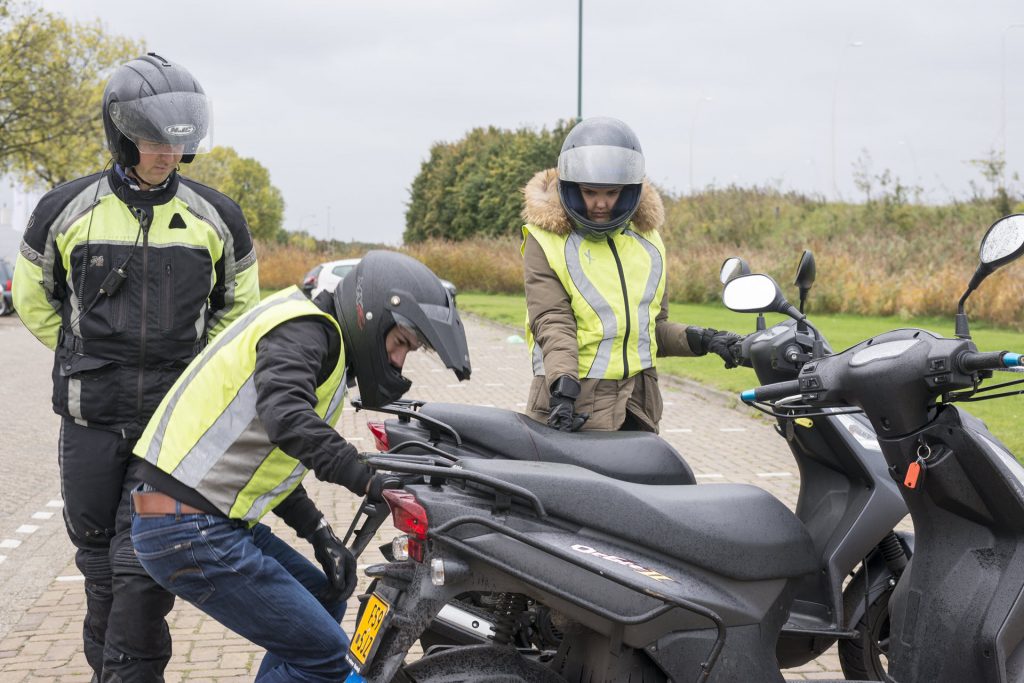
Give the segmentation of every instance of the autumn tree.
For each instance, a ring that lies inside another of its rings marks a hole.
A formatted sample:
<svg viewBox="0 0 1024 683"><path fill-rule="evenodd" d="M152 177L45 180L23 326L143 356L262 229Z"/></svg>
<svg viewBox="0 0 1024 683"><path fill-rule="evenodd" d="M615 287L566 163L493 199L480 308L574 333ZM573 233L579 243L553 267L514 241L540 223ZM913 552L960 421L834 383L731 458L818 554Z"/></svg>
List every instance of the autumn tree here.
<svg viewBox="0 0 1024 683"><path fill-rule="evenodd" d="M512 131L493 127L473 129L462 139L453 143L435 143L412 184L410 200L406 214L405 242L412 243L432 238L460 240L478 236L518 236L521 226L522 188L537 171L555 166L561 145L571 126L571 122L560 122L553 130L524 128Z"/></svg>
<svg viewBox="0 0 1024 683"><path fill-rule="evenodd" d="M142 44L127 38L108 34L100 22L77 23L27 4L0 0L0 172L11 172L28 185L54 185L99 170L107 160L100 112L103 88L112 69L144 51Z"/></svg>
<svg viewBox="0 0 1024 683"><path fill-rule="evenodd" d="M189 177L217 189L238 202L245 214L251 231L255 237L266 240L277 239L283 231L282 225L284 202L280 190L271 184L269 171L255 159L240 156L233 148L218 146L212 149L210 153L197 155L192 163L182 167L182 172Z"/></svg>

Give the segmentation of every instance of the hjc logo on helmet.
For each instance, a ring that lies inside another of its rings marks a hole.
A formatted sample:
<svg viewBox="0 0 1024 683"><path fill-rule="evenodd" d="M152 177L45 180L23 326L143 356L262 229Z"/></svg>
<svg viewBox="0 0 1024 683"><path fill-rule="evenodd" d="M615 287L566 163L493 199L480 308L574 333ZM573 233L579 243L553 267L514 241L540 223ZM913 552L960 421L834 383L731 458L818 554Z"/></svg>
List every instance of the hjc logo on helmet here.
<svg viewBox="0 0 1024 683"><path fill-rule="evenodd" d="M175 124L166 126L164 129L167 134L177 136L185 136L193 134L197 128L191 124Z"/></svg>

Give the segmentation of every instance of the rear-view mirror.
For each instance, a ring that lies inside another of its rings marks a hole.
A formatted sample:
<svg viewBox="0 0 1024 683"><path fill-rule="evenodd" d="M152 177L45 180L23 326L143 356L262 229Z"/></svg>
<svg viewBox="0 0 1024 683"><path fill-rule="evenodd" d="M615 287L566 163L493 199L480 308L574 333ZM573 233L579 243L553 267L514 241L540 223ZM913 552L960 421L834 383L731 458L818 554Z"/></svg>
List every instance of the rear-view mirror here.
<svg viewBox="0 0 1024 683"><path fill-rule="evenodd" d="M726 282L722 296L724 305L731 310L738 312L759 312L780 311L783 304L789 307L779 287L771 277L763 274L750 274L736 277Z"/></svg>
<svg viewBox="0 0 1024 683"><path fill-rule="evenodd" d="M748 264L742 259L738 257L728 257L723 263L720 270L720 281L723 285L733 278L749 274L751 272Z"/></svg>

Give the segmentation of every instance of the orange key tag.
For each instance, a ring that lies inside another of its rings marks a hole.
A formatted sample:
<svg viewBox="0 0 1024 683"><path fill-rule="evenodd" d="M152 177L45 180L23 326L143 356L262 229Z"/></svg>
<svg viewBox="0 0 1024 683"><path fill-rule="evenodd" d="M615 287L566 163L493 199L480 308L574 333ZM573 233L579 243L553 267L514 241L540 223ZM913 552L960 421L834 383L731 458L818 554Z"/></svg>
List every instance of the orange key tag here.
<svg viewBox="0 0 1024 683"><path fill-rule="evenodd" d="M921 475L923 471L923 460L919 457L916 461L909 464L904 481L905 486L910 489L916 489Z"/></svg>

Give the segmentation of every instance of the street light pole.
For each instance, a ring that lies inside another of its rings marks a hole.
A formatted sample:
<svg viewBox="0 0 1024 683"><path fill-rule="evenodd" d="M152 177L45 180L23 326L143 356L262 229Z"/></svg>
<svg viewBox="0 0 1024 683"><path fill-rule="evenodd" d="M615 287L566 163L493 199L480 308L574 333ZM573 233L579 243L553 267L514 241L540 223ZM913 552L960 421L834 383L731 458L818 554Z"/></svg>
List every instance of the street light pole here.
<svg viewBox="0 0 1024 683"><path fill-rule="evenodd" d="M714 99L709 96L703 96L696 100L690 128L689 151L689 186L691 196L695 192L694 179L694 152L695 128L698 114L701 102L709 102Z"/></svg>
<svg viewBox="0 0 1024 683"><path fill-rule="evenodd" d="M838 91L838 87L841 74L841 69L844 56L847 48L857 48L864 45L863 41L852 41L846 43L841 51L837 65L834 82L831 112L831 174L833 194L833 199L838 199L839 195L837 183L836 168L836 122Z"/></svg>
<svg viewBox="0 0 1024 683"><path fill-rule="evenodd" d="M1007 25L1002 32L1001 49L1001 115L1000 130L1002 162L1002 184L1005 189L1006 183L1005 179L1006 167L1007 139L1007 109L1006 86L1006 52L1007 34L1011 29L1020 28L1024 28L1024 24L1017 23Z"/></svg>
<svg viewBox="0 0 1024 683"><path fill-rule="evenodd" d="M583 0L578 0L578 77L577 100L577 123L582 121L582 41L583 21L582 17L583 11Z"/></svg>

